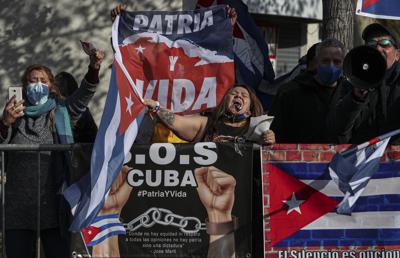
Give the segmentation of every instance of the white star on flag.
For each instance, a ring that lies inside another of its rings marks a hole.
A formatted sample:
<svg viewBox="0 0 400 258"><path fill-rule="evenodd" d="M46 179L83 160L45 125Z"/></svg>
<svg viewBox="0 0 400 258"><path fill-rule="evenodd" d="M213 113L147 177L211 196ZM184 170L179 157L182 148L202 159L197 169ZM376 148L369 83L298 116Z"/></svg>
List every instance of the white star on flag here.
<svg viewBox="0 0 400 258"><path fill-rule="evenodd" d="M139 52L143 54L143 52L145 48L140 45L138 46L140 47L135 48L137 52L138 54Z"/></svg>
<svg viewBox="0 0 400 258"><path fill-rule="evenodd" d="M91 229L90 231L89 229L88 234L91 235L92 233Z"/></svg>
<svg viewBox="0 0 400 258"><path fill-rule="evenodd" d="M295 211L301 214L300 205L305 201L303 200L297 200L294 191L290 200L284 200L281 202L285 203L288 207L287 215L288 214L289 214L293 211Z"/></svg>
<svg viewBox="0 0 400 258"><path fill-rule="evenodd" d="M126 112L129 112L130 115L132 115L131 110L131 108L134 103L132 100L131 95L131 94L129 94L129 98L127 97L125 97L127 104Z"/></svg>

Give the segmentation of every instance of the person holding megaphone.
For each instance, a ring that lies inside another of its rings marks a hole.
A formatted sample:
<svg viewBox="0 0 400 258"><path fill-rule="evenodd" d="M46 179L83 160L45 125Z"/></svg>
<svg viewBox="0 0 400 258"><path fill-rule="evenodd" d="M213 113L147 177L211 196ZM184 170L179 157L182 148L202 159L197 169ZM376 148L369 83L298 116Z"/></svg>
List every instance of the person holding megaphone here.
<svg viewBox="0 0 400 258"><path fill-rule="evenodd" d="M351 50L347 55L344 62L344 73L352 86L352 90L341 100L330 115L329 121L335 129L336 140L340 143L351 143L358 144L367 141L372 138L396 129L400 128L400 120L397 116L400 109L400 84L399 43L394 34L389 30L383 26L377 23L369 24L363 31L362 37L365 42L364 46L357 47ZM400 137L392 137L391 144L400 144Z"/></svg>

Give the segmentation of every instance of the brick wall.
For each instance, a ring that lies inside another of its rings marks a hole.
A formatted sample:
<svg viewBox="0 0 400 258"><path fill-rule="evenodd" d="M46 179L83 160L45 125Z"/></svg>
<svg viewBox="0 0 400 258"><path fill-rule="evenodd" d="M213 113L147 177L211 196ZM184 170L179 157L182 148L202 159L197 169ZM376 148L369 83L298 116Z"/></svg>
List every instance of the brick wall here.
<svg viewBox="0 0 400 258"><path fill-rule="evenodd" d="M263 180L264 194L263 198L264 204L264 214L267 214L269 209L269 196L267 195L269 182L267 181L268 175L267 166L266 166L269 161L275 161L298 162L304 161L321 162L328 163L335 153L343 150L349 147L350 145L311 144L277 144L270 146L265 146L262 151L263 163ZM382 159L382 160L387 162L400 160L400 145L388 146ZM267 249L269 236L268 228L264 227L265 249ZM272 249L272 252L264 256L270 258L274 257L278 257L278 253ZM267 225L269 219L265 218L265 224ZM332 246L336 246L336 244L332 243ZM333 241L337 238L334 236Z"/></svg>

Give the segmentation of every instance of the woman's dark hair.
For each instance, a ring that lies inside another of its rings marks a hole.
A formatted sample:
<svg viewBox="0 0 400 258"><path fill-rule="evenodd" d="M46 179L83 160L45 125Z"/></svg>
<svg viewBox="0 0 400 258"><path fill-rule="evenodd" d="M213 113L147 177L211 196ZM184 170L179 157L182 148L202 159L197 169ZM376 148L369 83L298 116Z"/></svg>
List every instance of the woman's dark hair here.
<svg viewBox="0 0 400 258"><path fill-rule="evenodd" d="M39 64L35 64L28 66L24 72L21 78L21 82L24 89L29 83L28 78L31 72L35 70L44 71L47 75L49 79L49 81L52 85L50 93L52 95L58 99L62 97L61 96L53 74L51 70L51 69L46 66Z"/></svg>
<svg viewBox="0 0 400 258"><path fill-rule="evenodd" d="M73 75L67 72L64 71L59 73L55 76L55 81L59 90L61 95L66 98L72 95L78 88L78 83L73 76Z"/></svg>
<svg viewBox="0 0 400 258"><path fill-rule="evenodd" d="M240 84L236 84L226 92L222 99L220 103L212 113L211 116L211 121L212 121L209 127L210 131L215 131L216 126L218 122L219 121L224 118L224 116L228 110L228 97L229 95L235 88L240 87L246 89L249 94L250 102L251 100L250 107L250 117L255 117L263 115L263 109L262 105L260 101L256 95L253 89L246 85Z"/></svg>

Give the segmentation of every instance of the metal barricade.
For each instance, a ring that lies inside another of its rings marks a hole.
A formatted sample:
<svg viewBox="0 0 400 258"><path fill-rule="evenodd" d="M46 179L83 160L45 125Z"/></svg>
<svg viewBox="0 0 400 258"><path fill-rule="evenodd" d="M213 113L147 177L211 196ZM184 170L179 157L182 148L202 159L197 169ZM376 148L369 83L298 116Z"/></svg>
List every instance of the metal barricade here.
<svg viewBox="0 0 400 258"><path fill-rule="evenodd" d="M6 223L5 218L5 204L7 200L5 198L5 187L7 175L6 176L5 157L5 153L15 151L22 151L37 152L37 160L38 164L37 177L37 182L38 186L37 193L37 228L36 257L41 258L41 254L40 225L40 200L40 178L41 160L40 156L41 152L50 151L72 151L77 148L81 148L82 144L0 144L1 168L0 174L1 190L0 188L1 196L1 216L2 234L1 238L2 242L1 245L2 249L1 253L3 258L7 257L6 256L5 251L5 227ZM75 251L71 250L74 256Z"/></svg>

